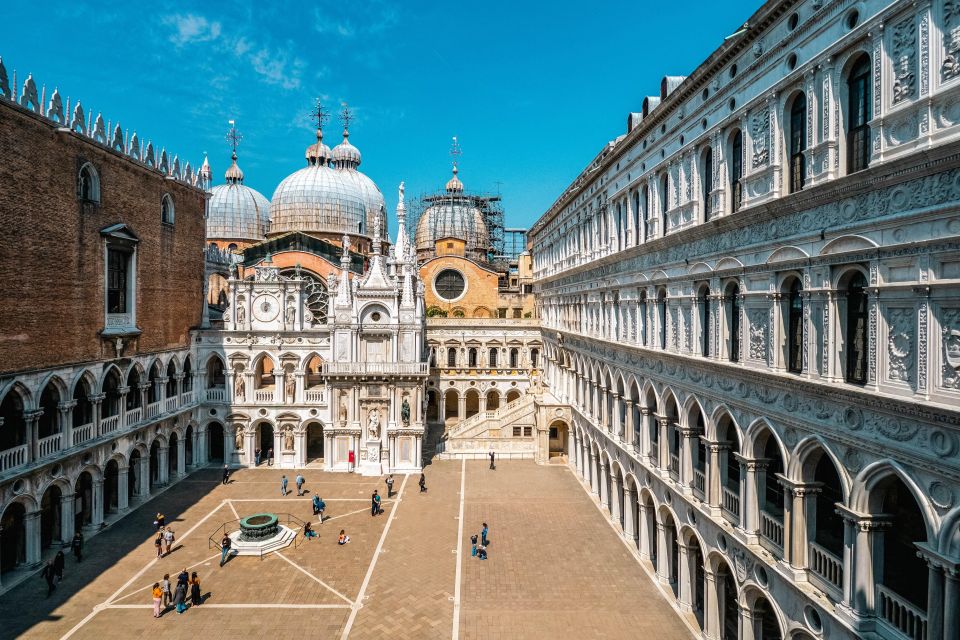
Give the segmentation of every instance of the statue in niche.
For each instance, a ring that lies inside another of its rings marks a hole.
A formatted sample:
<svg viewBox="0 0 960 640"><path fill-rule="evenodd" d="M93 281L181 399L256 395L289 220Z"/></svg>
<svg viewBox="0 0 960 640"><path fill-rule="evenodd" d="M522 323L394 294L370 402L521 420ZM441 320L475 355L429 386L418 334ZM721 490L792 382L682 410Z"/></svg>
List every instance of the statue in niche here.
<svg viewBox="0 0 960 640"><path fill-rule="evenodd" d="M244 433L242 428L238 426L236 429L235 438L235 447L238 452L244 450Z"/></svg>
<svg viewBox="0 0 960 640"><path fill-rule="evenodd" d="M238 304L236 311L236 325L243 325L245 321L245 308L242 304Z"/></svg>
<svg viewBox="0 0 960 640"><path fill-rule="evenodd" d="M345 399L341 399L339 410L339 417L341 424L345 424L347 420L348 415L347 414L347 407Z"/></svg>
<svg viewBox="0 0 960 640"><path fill-rule="evenodd" d="M284 450L289 451L294 450L294 439L293 426L287 425L284 429L284 441L283 439Z"/></svg>
<svg viewBox="0 0 960 640"><path fill-rule="evenodd" d="M407 396L404 397L401 407L401 419L403 426L408 427L410 423L410 407Z"/></svg>
<svg viewBox="0 0 960 640"><path fill-rule="evenodd" d="M236 400L243 400L245 396L245 383L244 376L242 372L237 372L235 375L235 386L234 391Z"/></svg>
<svg viewBox="0 0 960 640"><path fill-rule="evenodd" d="M288 325L292 325L295 323L296 311L293 306L289 306L286 311L286 322Z"/></svg>
<svg viewBox="0 0 960 640"><path fill-rule="evenodd" d="M294 403L295 399L295 393L296 383L293 374L288 372L285 376L285 395L289 403Z"/></svg>
<svg viewBox="0 0 960 640"><path fill-rule="evenodd" d="M378 409L375 408L370 410L368 418L368 433L370 439L378 439L380 436L380 418Z"/></svg>

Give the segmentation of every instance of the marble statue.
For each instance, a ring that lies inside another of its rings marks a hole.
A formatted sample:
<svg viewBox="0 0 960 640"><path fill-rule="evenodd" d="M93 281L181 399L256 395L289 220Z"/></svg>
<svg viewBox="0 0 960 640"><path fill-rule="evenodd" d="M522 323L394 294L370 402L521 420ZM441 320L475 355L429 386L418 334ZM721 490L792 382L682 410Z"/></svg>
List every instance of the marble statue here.
<svg viewBox="0 0 960 640"><path fill-rule="evenodd" d="M241 427L237 427L235 435L236 437L235 443L235 447L237 451L242 451L244 448L244 433Z"/></svg>
<svg viewBox="0 0 960 640"><path fill-rule="evenodd" d="M410 425L410 406L407 397L404 397L401 407L401 419L402 423L405 427Z"/></svg>
<svg viewBox="0 0 960 640"><path fill-rule="evenodd" d="M369 414L368 421L368 426L369 438L374 439L379 439L380 420L379 411L378 409L372 409Z"/></svg>
<svg viewBox="0 0 960 640"><path fill-rule="evenodd" d="M245 307L239 304L236 310L236 325L240 325L244 324L245 320Z"/></svg>
<svg viewBox="0 0 960 640"><path fill-rule="evenodd" d="M294 450L294 439L293 426L287 425L284 430L284 450L290 451Z"/></svg>
<svg viewBox="0 0 960 640"><path fill-rule="evenodd" d="M339 411L339 418L342 423L346 423L347 419L347 409L346 402L342 399L341 399Z"/></svg>
<svg viewBox="0 0 960 640"><path fill-rule="evenodd" d="M293 404L295 401L295 391L296 383L292 373L287 373L285 377L285 395L289 403Z"/></svg>
<svg viewBox="0 0 960 640"><path fill-rule="evenodd" d="M240 400L244 399L245 395L245 384L244 377L242 373L238 372L235 376L235 385L234 394L236 400Z"/></svg>

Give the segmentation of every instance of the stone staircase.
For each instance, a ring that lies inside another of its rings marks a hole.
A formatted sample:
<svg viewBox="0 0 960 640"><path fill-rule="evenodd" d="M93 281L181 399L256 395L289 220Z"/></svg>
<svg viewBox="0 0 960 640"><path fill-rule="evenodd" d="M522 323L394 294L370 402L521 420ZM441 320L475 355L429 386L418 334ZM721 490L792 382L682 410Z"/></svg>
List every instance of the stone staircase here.
<svg viewBox="0 0 960 640"><path fill-rule="evenodd" d="M537 399L536 394L528 394L494 411L481 412L464 420L456 425L437 443L436 456L441 459L467 458L483 458L493 451L501 458L534 458L536 453ZM513 436L513 427L529 427L529 435Z"/></svg>

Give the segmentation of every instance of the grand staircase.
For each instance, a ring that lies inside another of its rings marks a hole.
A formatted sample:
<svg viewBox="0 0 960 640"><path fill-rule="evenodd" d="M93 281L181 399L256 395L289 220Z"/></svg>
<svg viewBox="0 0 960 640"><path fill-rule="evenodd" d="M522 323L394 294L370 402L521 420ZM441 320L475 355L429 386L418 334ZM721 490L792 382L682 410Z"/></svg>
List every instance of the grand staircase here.
<svg viewBox="0 0 960 640"><path fill-rule="evenodd" d="M537 421L537 395L529 393L496 410L481 412L462 421L456 425L441 438L436 447L436 457L440 459L471 458L485 457L493 450L500 458L534 458L536 453ZM515 427L519 427L519 435L515 435Z"/></svg>

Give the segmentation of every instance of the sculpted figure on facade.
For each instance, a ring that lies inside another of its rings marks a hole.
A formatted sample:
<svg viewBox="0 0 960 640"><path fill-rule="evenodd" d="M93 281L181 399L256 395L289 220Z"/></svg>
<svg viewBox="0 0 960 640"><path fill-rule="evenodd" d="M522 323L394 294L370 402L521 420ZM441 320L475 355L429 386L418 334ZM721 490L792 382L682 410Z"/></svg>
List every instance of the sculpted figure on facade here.
<svg viewBox="0 0 960 640"><path fill-rule="evenodd" d="M238 452L244 450L244 432L242 427L238 425L236 428L235 437L235 447Z"/></svg>
<svg viewBox="0 0 960 640"><path fill-rule="evenodd" d="M286 312L286 320L285 320L288 325L292 325L295 323L296 311L293 306L288 306Z"/></svg>
<svg viewBox="0 0 960 640"><path fill-rule="evenodd" d="M285 376L285 396L287 400L291 404L295 402L295 394L296 384L294 376L292 372L288 372Z"/></svg>
<svg viewBox="0 0 960 640"><path fill-rule="evenodd" d="M241 303L237 305L236 314L236 324L240 325L244 324L245 320L245 308Z"/></svg>
<svg viewBox="0 0 960 640"><path fill-rule="evenodd" d="M408 427L410 423L410 407L407 396L404 397L401 407L401 421L404 427Z"/></svg>
<svg viewBox="0 0 960 640"><path fill-rule="evenodd" d="M341 424L345 424L348 416L347 407L345 399L341 399L339 409L339 419Z"/></svg>
<svg viewBox="0 0 960 640"><path fill-rule="evenodd" d="M244 374L240 371L235 373L234 394L236 400L243 400L245 396L245 387Z"/></svg>
<svg viewBox="0 0 960 640"><path fill-rule="evenodd" d="M294 451L294 433L292 425L287 425L284 429L284 439L283 443L285 451Z"/></svg>
<svg viewBox="0 0 960 640"><path fill-rule="evenodd" d="M374 408L369 412L368 421L368 430L369 438L374 439L378 439L380 436L380 422L379 409Z"/></svg>

